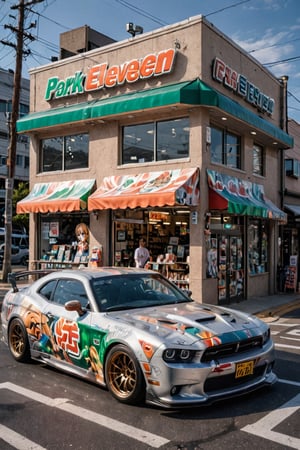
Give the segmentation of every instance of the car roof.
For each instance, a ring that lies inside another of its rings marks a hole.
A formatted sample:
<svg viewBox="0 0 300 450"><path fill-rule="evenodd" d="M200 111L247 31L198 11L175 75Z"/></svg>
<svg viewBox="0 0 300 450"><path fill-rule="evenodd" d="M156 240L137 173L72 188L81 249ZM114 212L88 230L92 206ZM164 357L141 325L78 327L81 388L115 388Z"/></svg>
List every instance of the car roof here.
<svg viewBox="0 0 300 450"><path fill-rule="evenodd" d="M149 272L149 270L143 269L134 268L126 267L115 267L111 267L91 268L69 269L64 269L58 272L67 276L79 275L83 277L91 279L92 278L107 277L107 276L111 277L120 275L137 274L144 274ZM57 271L56 274L57 276Z"/></svg>
<svg viewBox="0 0 300 450"><path fill-rule="evenodd" d="M64 269L52 271L46 275L47 279L64 278L72 277L72 278L76 277L79 279L83 280L84 278L89 280L98 278L111 277L123 275L136 274L146 274L152 272L147 269L132 268L124 267L103 267L99 268L88 268L68 269ZM36 281L40 281L45 280L45 277L43 277Z"/></svg>
<svg viewBox="0 0 300 450"><path fill-rule="evenodd" d="M74 277L83 282L85 279L89 281L93 279L133 274L148 275L152 273L158 274L158 272L154 272L150 270L146 269L122 267L103 267L99 268L62 269L56 270L39 270L27 271L19 273L15 272L9 275L10 282L15 293L18 292L17 281L24 276L29 277L30 275L41 276L37 279L25 287L30 288L38 289L46 282L59 279L68 278L74 278Z"/></svg>

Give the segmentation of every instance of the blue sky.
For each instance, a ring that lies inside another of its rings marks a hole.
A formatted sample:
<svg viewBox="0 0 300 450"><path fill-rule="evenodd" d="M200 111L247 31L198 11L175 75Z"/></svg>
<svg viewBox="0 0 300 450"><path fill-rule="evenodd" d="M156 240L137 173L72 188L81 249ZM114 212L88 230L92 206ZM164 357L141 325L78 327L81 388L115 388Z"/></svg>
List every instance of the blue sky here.
<svg viewBox="0 0 300 450"><path fill-rule="evenodd" d="M201 14L206 16L208 20L262 63L277 76L288 75L288 99L289 117L300 123L300 0L152 0L94 0L45 0L32 8L37 14L29 14L26 24L37 21L37 27L29 30L37 39L28 45L32 53L23 61L23 74L28 77L28 69L49 63L52 56L59 56L59 34L70 29L86 25L117 40L123 40L131 37L126 31L126 23L132 22L141 26L146 32ZM10 6L18 4L19 0L0 0L0 38L15 43L15 38L10 29L3 27L6 23L17 27L17 22L12 16L16 16L16 10L11 10ZM0 43L0 67L4 69L15 69L15 52L13 48Z"/></svg>

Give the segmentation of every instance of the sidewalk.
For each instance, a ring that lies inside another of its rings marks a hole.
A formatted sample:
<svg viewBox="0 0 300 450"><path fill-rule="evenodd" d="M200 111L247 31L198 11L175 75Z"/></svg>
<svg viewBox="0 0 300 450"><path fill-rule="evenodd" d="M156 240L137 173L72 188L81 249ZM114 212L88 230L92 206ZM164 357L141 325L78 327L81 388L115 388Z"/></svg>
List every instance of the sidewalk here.
<svg viewBox="0 0 300 450"><path fill-rule="evenodd" d="M296 306L300 306L300 293L294 292L289 292L287 293L280 293L273 295L262 297L251 298L251 299L242 301L239 303L234 303L229 306L230 308L251 314L257 315L261 318L272 320L276 320L278 315L283 312L293 308Z"/></svg>

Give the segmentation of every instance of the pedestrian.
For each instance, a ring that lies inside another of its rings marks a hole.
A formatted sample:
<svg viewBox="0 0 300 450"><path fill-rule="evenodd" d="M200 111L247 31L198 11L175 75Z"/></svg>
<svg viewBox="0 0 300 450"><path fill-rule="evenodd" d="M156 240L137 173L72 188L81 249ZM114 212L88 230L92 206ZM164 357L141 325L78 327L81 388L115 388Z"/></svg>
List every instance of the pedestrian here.
<svg viewBox="0 0 300 450"><path fill-rule="evenodd" d="M146 244L146 240L143 238L142 237L139 241L139 247L135 249L134 258L136 267L141 268L145 267L145 265L150 258L150 254L148 250L145 246Z"/></svg>

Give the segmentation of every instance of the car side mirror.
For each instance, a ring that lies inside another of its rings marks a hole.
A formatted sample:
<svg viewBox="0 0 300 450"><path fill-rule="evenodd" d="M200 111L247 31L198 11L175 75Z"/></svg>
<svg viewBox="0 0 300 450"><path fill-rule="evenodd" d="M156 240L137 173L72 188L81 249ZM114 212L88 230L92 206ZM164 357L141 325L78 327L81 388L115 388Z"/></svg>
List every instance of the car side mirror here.
<svg viewBox="0 0 300 450"><path fill-rule="evenodd" d="M67 311L78 311L76 312L80 315L78 316L83 316L85 313L79 300L72 300L67 302L66 302L64 306Z"/></svg>

